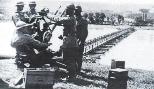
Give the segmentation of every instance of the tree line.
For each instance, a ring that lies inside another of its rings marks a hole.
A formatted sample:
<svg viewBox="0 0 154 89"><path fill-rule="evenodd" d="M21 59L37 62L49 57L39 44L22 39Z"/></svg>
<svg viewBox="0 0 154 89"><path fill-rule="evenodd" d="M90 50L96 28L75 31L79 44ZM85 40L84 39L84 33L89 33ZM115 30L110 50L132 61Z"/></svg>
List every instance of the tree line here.
<svg viewBox="0 0 154 89"><path fill-rule="evenodd" d="M118 24L122 24L124 21L124 16L119 14L108 16L104 14L106 13L100 12L94 12L96 13L92 12L88 13L90 12L84 12L83 17L84 17L88 20L89 24L96 24L101 25L106 24L113 25Z"/></svg>

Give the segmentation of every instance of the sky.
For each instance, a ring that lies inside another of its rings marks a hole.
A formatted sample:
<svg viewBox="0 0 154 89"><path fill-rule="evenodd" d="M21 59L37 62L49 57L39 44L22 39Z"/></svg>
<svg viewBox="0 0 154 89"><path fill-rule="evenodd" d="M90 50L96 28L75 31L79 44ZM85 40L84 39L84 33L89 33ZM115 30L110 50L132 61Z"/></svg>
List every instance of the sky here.
<svg viewBox="0 0 154 89"><path fill-rule="evenodd" d="M116 4L153 4L154 2L153 0L58 0L61 1L73 1L86 2L96 2L103 3Z"/></svg>
<svg viewBox="0 0 154 89"><path fill-rule="evenodd" d="M65 2L66 5L66 2L70 2L68 3L74 2L76 4L80 4L85 11L88 10L95 10L99 11L104 10L113 10L115 12L127 12L125 11L139 12L139 9L143 8L148 9L152 9L152 7L154 11L154 0L0 0L1 1L8 1L10 2L6 5L4 5L10 9L10 11L15 12L12 10L15 10L15 5L17 1L24 1L27 7L28 7L28 2L32 1L36 1L38 3L37 8L48 7L50 8L48 9L54 10L58 8L60 6L58 5L65 4L62 2Z"/></svg>
<svg viewBox="0 0 154 89"><path fill-rule="evenodd" d="M104 5L103 9L104 8L105 9L109 9L114 10L119 12L122 11L128 11L126 10L131 11L135 11L135 12L141 8L150 9L153 7L154 7L154 0L63 0L64 1L73 1L78 2L91 3L96 4L94 6L98 9L100 9L96 7L98 6L99 8L100 4ZM58 0L61 1L62 1L62 0Z"/></svg>
<svg viewBox="0 0 154 89"><path fill-rule="evenodd" d="M86 2L91 3L97 3L110 4L118 5L123 4L134 4L143 5L147 4L154 5L154 0L48 0L51 1L65 1L78 2L83 2L88 3ZM2 2L7 1L32 1L30 0L0 0L0 1L4 1ZM45 1L43 0L32 0L35 1Z"/></svg>
<svg viewBox="0 0 154 89"><path fill-rule="evenodd" d="M47 1L60 2L66 1L77 2L85 3L92 4L96 4L93 6L97 7L97 4L99 6L101 4L105 6L104 9L106 6L107 10L108 8L111 9L116 9L116 8L120 10L122 9L123 11L124 9L128 10L126 9L130 10L127 8L132 8L132 11L134 9L135 10L139 8L146 7L144 8L149 8L154 7L154 0L49 0ZM45 1L43 0L34 0L37 1ZM22 1L20 0L12 0L15 1ZM23 0L26 1L32 1L30 0ZM44 0L46 1L48 0Z"/></svg>

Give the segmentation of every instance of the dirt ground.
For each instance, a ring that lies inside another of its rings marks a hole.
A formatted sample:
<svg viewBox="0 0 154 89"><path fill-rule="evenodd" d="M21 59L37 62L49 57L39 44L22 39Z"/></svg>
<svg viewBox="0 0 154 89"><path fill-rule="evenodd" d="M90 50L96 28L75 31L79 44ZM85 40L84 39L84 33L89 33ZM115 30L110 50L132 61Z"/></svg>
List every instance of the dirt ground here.
<svg viewBox="0 0 154 89"><path fill-rule="evenodd" d="M83 65L82 68L81 74L78 75L77 78L72 81L64 81L60 80L56 81L55 86L54 84L54 89L106 89L108 85L108 77L110 66L102 65L96 61L99 60L99 55L92 55L88 57L85 57L88 59L84 59ZM129 68L128 70L128 74L127 89L154 89L154 71L149 71L137 69L133 69Z"/></svg>

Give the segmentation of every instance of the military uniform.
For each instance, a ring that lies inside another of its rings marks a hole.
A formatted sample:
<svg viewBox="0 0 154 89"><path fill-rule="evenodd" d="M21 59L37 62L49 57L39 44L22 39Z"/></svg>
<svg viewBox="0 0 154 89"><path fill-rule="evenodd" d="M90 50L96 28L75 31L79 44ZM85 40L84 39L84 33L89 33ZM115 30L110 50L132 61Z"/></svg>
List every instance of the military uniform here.
<svg viewBox="0 0 154 89"><path fill-rule="evenodd" d="M77 68L76 62L78 55L78 45L76 35L76 21L74 17L68 17L70 18L60 21L62 22L64 27L63 32L63 47L62 45L63 53L64 63L66 63L68 68L67 68L69 72L69 75L70 77L74 77L76 73L76 66Z"/></svg>
<svg viewBox="0 0 154 89"><path fill-rule="evenodd" d="M28 22L28 19L25 17L27 17L25 13L26 12L21 11L17 11L13 17L12 15L12 19L15 25L16 25L17 22L20 21Z"/></svg>
<svg viewBox="0 0 154 89"><path fill-rule="evenodd" d="M76 20L77 18L77 27L76 25L77 32L77 36L80 42L80 45L84 45L86 39L88 35L88 21L85 19L81 17L77 17Z"/></svg>
<svg viewBox="0 0 154 89"><path fill-rule="evenodd" d="M80 72L81 71L82 61L83 56L84 48L85 41L88 35L88 24L87 20L86 20L81 17L82 18L77 18L77 26L76 27L77 31L77 35L79 46L79 52L80 54L77 61L78 65L78 72Z"/></svg>
<svg viewBox="0 0 154 89"><path fill-rule="evenodd" d="M35 49L38 50L42 50L46 49L49 45L50 44L43 43L39 41L34 39L34 37L33 39L30 33L32 32L27 31L25 30L30 30L27 28L31 26L27 25L25 25L27 24L21 21L18 21L16 27L17 25L16 35L12 41L11 44L12 47L16 48L17 53L16 58L16 62L19 67L24 67L24 63L27 63L39 65L42 61L40 63L40 59L41 61L39 54L38 56L35 50ZM49 54L48 56L50 56ZM21 26L22 25L24 26Z"/></svg>
<svg viewBox="0 0 154 89"><path fill-rule="evenodd" d="M31 1L29 4L30 10L26 12L26 13L29 18L29 22L32 23L34 21L36 16L39 15L36 10L35 8L36 6L36 2L35 1Z"/></svg>
<svg viewBox="0 0 154 89"><path fill-rule="evenodd" d="M35 38L35 39L40 41L43 42L43 36L45 32L49 30L49 25L45 22L43 25L43 29L40 29L40 19L39 21L38 19L35 24L35 28L31 29L34 30L37 34ZM26 13L29 18L29 23L33 23L32 22L36 20L34 19L37 19L37 16L40 16L38 12L37 12L35 8L36 6L36 2L35 1L31 1L29 4L30 10L26 12Z"/></svg>
<svg viewBox="0 0 154 89"><path fill-rule="evenodd" d="M36 10L37 9L31 9L25 13L29 16L27 17L31 17L31 18L36 16L39 15Z"/></svg>
<svg viewBox="0 0 154 89"><path fill-rule="evenodd" d="M68 74L70 78L72 78L76 76L76 66L77 68L76 62L78 54L78 47L76 35L76 20L74 16L74 14L75 6L73 5L69 5L66 9L66 15L68 15L68 17L60 18L58 20L56 24L58 25L62 25L64 27L63 32L63 46L62 44L63 56L64 62L67 66L67 70L70 72ZM54 18L48 17L52 19L50 20L55 20L56 22L56 19ZM60 19L62 20L59 20Z"/></svg>
<svg viewBox="0 0 154 89"><path fill-rule="evenodd" d="M75 15L76 15L77 25L76 27L77 31L77 35L79 46L79 56L77 61L78 65L78 69L77 67L79 73L81 70L82 63L82 59L84 50L84 44L86 39L88 35L88 21L84 18L81 16L82 9L81 6L76 6Z"/></svg>
<svg viewBox="0 0 154 89"><path fill-rule="evenodd" d="M12 19L15 25L17 25L15 24L19 21L28 22L27 16L25 12L23 11L24 3L22 2L17 2L16 7L17 5L17 11L16 11L14 16L12 16Z"/></svg>

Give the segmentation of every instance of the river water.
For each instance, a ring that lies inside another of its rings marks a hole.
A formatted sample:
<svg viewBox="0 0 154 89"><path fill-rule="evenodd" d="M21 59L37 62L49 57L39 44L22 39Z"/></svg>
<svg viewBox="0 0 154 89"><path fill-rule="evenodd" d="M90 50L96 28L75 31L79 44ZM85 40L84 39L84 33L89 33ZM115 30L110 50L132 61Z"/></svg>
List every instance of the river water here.
<svg viewBox="0 0 154 89"><path fill-rule="evenodd" d="M104 55L101 56L101 60L100 63L102 64L109 65L111 64L111 60L113 59L120 60L124 60L126 63L125 67L126 66L128 68L135 68L139 69L150 70L154 71L154 61L153 63L154 59L154 30L146 30L143 28L141 28L123 40L111 49Z"/></svg>

